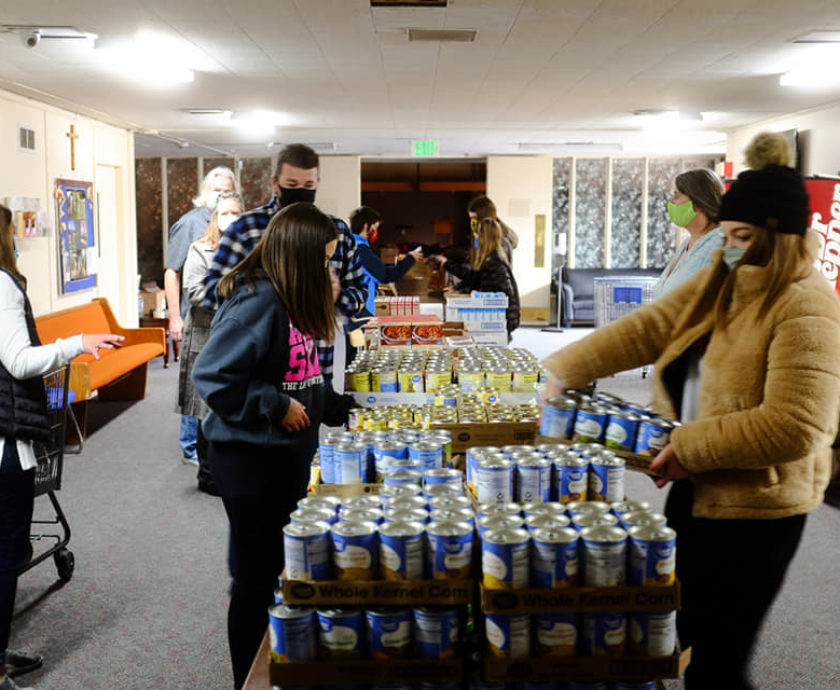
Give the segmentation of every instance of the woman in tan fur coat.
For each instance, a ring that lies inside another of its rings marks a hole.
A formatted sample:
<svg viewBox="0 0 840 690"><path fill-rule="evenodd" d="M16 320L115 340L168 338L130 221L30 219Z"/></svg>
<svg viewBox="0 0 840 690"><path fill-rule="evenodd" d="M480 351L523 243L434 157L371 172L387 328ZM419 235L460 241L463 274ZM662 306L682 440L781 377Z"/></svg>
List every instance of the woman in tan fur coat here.
<svg viewBox="0 0 840 690"><path fill-rule="evenodd" d="M788 166L770 165L741 174L723 200L720 219L725 242L711 266L666 296L548 357L544 363L551 377L546 396L557 394L563 387L576 388L619 371L656 363L654 407L659 414L682 422L651 466L661 472L658 487L674 482L665 508L669 523L677 532L677 573L683 583L683 608L677 618L681 645L693 647L692 662L686 674L686 690L749 689L747 667L757 632L779 589L799 543L807 514L821 503L829 479L830 451L840 416L840 300L812 263L811 238L806 237L809 216L808 199L801 177Z"/></svg>

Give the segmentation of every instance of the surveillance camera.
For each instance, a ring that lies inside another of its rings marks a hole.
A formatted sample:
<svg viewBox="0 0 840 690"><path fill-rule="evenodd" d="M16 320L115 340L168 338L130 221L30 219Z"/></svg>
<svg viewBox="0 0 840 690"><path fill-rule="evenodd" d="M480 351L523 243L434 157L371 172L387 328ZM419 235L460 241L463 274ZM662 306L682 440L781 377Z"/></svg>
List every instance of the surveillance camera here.
<svg viewBox="0 0 840 690"><path fill-rule="evenodd" d="M27 48L31 49L36 47L40 43L41 39L41 31L36 29L31 31L24 34L23 39L24 44Z"/></svg>

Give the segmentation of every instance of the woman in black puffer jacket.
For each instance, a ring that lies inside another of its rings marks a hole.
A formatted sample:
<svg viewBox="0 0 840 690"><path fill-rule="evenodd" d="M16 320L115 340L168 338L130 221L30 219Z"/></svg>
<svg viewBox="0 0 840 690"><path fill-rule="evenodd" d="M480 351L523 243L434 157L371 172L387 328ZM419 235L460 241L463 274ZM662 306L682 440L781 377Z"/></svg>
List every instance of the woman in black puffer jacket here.
<svg viewBox="0 0 840 690"><path fill-rule="evenodd" d="M473 254L472 265L460 265L448 262L445 256L435 257L447 271L461 280L460 291L468 293L472 291L489 292L503 292L508 298L508 307L506 311L506 324L509 340L513 331L520 325L520 305L518 289L511 267L502 254L503 229L498 220L486 218L479 221L473 233Z"/></svg>

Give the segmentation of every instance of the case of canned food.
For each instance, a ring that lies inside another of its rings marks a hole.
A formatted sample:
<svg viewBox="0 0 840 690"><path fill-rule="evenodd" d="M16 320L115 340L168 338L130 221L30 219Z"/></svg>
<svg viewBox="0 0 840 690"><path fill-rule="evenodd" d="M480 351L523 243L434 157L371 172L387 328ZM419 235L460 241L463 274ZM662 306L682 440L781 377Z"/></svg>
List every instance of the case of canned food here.
<svg viewBox="0 0 840 690"><path fill-rule="evenodd" d="M633 468L645 471L651 460L667 443L671 432L678 423L658 417L649 410L633 403L626 402L615 396L600 392L591 395L568 389L564 394L545 402L539 435L547 440L555 439L564 441L597 443L632 461Z"/></svg>
<svg viewBox="0 0 840 690"><path fill-rule="evenodd" d="M454 483L443 469L431 473L429 481L423 488L413 482L384 485L382 494L350 497L340 501L332 497L309 497L301 499L284 530L285 571L283 577L284 602L289 603L377 604L394 602L472 604L473 551L475 518L471 502L465 495L460 477Z"/></svg>
<svg viewBox="0 0 840 690"><path fill-rule="evenodd" d="M451 349L439 347L422 350L395 349L360 352L345 371L345 390L349 392L396 392L407 393L432 392L441 386L456 384L465 392L476 391L481 388L494 388L502 392L535 392L537 384L545 380L537 358L524 348L475 347L460 347L456 357Z"/></svg>

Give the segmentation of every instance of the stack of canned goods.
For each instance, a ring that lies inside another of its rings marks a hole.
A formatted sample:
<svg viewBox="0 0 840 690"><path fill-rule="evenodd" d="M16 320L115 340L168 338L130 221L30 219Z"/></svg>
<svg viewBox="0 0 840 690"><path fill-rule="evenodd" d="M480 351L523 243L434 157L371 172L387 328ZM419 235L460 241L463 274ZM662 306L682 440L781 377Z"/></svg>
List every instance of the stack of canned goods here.
<svg viewBox="0 0 840 690"><path fill-rule="evenodd" d="M288 580L328 580L367 581L379 579L395 581L412 580L461 580L472 578L472 554L475 517L471 502L464 494L460 476L447 476L452 470L437 470L432 473L433 478L454 480L426 484L423 490L415 484L388 485L379 496L356 496L339 501L331 496L302 498L284 530L285 569Z"/></svg>
<svg viewBox="0 0 840 690"><path fill-rule="evenodd" d="M361 392L398 392L407 393L432 392L443 386L457 384L462 392L474 392L486 387L508 392L535 392L537 384L545 380L538 361L533 354L522 348L512 349L474 346L460 349L456 359L451 350L440 347L422 350L410 349L391 349L361 352L346 369L345 390Z"/></svg>
<svg viewBox="0 0 840 690"><path fill-rule="evenodd" d="M327 484L392 483L410 483L423 484L424 474L430 471L449 468L452 462L451 433L445 429L422 430L404 428L389 431L379 430L350 432L344 431L328 431L321 439L316 461L320 469L321 482Z"/></svg>
<svg viewBox="0 0 840 690"><path fill-rule="evenodd" d="M348 425L351 431L375 431L396 430L418 431L443 427L456 424L510 422L535 423L539 415L539 406L535 403L507 404L499 402L499 390L484 388L475 393L456 393L450 386L436 392L435 404L417 405L402 404L351 409Z"/></svg>
<svg viewBox="0 0 840 690"><path fill-rule="evenodd" d="M653 415L646 409L605 393L596 393L592 396L579 391L567 390L563 395L546 401L540 431L541 436L604 444L608 448L650 456L656 455L667 443L675 423Z"/></svg>
<svg viewBox="0 0 840 690"><path fill-rule="evenodd" d="M481 503L518 501L523 502L557 501L564 503L589 499L615 502L624 498L625 461L599 444L589 443L577 443L570 446L561 444L515 445L502 447L486 446L468 448L466 452L466 476L468 487Z"/></svg>
<svg viewBox="0 0 840 690"><path fill-rule="evenodd" d="M465 613L455 608L427 607L413 608L327 608L293 607L277 603L269 609L271 657L275 663L303 662L319 660L349 660L372 659L387 661L391 659L414 658L437 660L455 659L467 624Z"/></svg>
<svg viewBox="0 0 840 690"><path fill-rule="evenodd" d="M666 525L664 516L652 512L649 503L625 501L609 504L598 501L579 501L574 503L490 504L480 507L477 524L481 541L483 584L487 589L563 588L581 585L591 587L632 586L670 586L675 581L676 533ZM511 616L487 614L487 640L490 653L496 657L514 660L535 656L592 656L611 655L668 656L675 648L675 611L661 613L603 613L593 614L559 613Z"/></svg>

